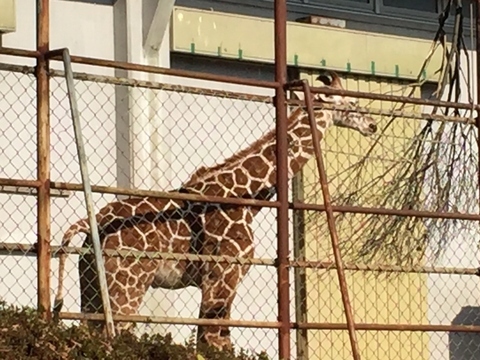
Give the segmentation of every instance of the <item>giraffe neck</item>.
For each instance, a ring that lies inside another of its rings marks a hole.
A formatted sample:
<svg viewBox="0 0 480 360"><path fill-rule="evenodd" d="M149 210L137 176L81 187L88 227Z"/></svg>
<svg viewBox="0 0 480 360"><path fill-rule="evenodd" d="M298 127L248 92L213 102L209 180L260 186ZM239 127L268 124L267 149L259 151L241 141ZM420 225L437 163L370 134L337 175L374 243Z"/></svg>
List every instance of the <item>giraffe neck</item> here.
<svg viewBox="0 0 480 360"><path fill-rule="evenodd" d="M269 188L276 184L276 147L275 128L264 136L249 146L229 158L222 163L209 168L200 168L183 187L206 195L245 197L256 197L262 189ZM312 136L307 112L298 107L290 116L287 123L288 141L288 166L289 178L293 177L308 161L314 155ZM331 111L317 110L315 114L318 136L322 138L327 128L333 124L333 116Z"/></svg>

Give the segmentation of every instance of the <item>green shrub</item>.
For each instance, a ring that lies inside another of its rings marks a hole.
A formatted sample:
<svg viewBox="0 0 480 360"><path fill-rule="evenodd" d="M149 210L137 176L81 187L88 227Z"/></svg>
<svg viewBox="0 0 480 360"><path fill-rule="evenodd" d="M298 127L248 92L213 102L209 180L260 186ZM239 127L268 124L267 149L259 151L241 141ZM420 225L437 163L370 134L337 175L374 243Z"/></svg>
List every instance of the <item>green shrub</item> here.
<svg viewBox="0 0 480 360"><path fill-rule="evenodd" d="M196 352L193 336L183 345L173 343L171 333L164 336L156 334L138 337L130 333L122 333L110 341L98 333L89 333L85 327L73 325L69 326L45 321L39 317L36 309L13 307L0 300L0 359L11 360L36 359L47 360L72 359L99 360L199 360L267 360L268 358L265 353L255 354L249 354L245 351L221 351L211 348L201 348Z"/></svg>

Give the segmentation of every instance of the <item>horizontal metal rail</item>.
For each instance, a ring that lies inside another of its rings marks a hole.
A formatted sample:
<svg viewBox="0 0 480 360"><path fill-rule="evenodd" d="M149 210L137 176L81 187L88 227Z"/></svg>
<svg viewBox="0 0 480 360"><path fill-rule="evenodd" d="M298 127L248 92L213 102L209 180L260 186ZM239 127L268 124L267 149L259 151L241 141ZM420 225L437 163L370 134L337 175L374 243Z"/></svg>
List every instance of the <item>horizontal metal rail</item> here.
<svg viewBox="0 0 480 360"><path fill-rule="evenodd" d="M422 324L390 324L368 323L355 323L355 329L359 331L400 331L423 332L457 332L480 333L480 326L468 325L444 325ZM292 328L295 329L320 330L347 330L347 324L341 323L292 323Z"/></svg>
<svg viewBox="0 0 480 360"><path fill-rule="evenodd" d="M174 92L225 98L264 103L272 103L274 99L270 96L264 96L238 92L234 92L222 90L216 90L204 88L140 80L119 77L99 75L78 72L74 72L74 78L77 80L125 86L145 88L149 89ZM424 120L432 119L438 121L457 122L475 124L475 120L465 117L437 115L433 114L408 112L396 110L392 111L376 109L358 109L357 111L361 113L366 113L374 115L391 116ZM333 106L329 104L313 103L328 109L335 109L339 110L348 108L340 106ZM57 70L50 70L49 74L55 77L64 77L64 72ZM304 106L303 102L299 100L288 100L286 104Z"/></svg>
<svg viewBox="0 0 480 360"><path fill-rule="evenodd" d="M23 49L15 48L4 47L0 46L0 54L3 55L9 55L19 57L37 58L41 55L38 51L34 50L27 50Z"/></svg>
<svg viewBox="0 0 480 360"><path fill-rule="evenodd" d="M113 315L114 321L123 322L179 325L206 326L226 326L248 328L257 328L276 329L280 327L280 322L254 321L232 320L208 319L182 318L149 316L137 315ZM360 323L355 323L355 329L359 331L400 331L423 332L455 332L480 333L480 326L468 325L401 324ZM291 322L289 325L291 329L324 330L329 330L338 331L347 330L347 324L341 323L299 323ZM61 312L58 317L65 320L92 320L103 321L103 314L82 313L67 312Z"/></svg>
<svg viewBox="0 0 480 360"><path fill-rule="evenodd" d="M92 186L93 192L135 196L150 196L168 199L204 202L212 202L224 204L275 208L279 206L278 202L245 199L201 196L172 192L166 192L142 190L134 190L102 186ZM476 214L469 214L412 210L403 210L369 207L347 206L332 206L334 212L347 213L375 214L379 215L402 216L429 218L436 218L464 220L480 220L480 215ZM290 208L296 210L302 210L325 211L325 206L318 204L307 204L299 202L290 203ZM75 191L81 191L81 184L76 184L53 182L51 188Z"/></svg>
<svg viewBox="0 0 480 360"><path fill-rule="evenodd" d="M73 75L76 80L124 86L136 87L157 90L173 92L224 98L264 103L272 103L272 97L251 94L247 93L237 92L207 88L189 86L149 81L139 80L128 78L101 75L97 75L77 72L74 72ZM54 77L64 77L64 71L54 70L50 70L49 74Z"/></svg>
<svg viewBox="0 0 480 360"><path fill-rule="evenodd" d="M276 266L275 259L257 258L243 258L227 256L218 256L154 252L131 250L116 250L104 249L103 254L111 257L132 258L139 259L144 258L151 259L174 260L179 261L186 260L194 262L206 262L225 263L245 265L266 266ZM345 270L350 271L424 274L438 274L480 276L480 270L476 268L439 267L431 266L401 266L381 264L357 264L348 262L344 264ZM36 256L36 249L35 245L18 243L0 243L0 255L25 256ZM335 263L328 261L301 261L291 260L288 266L291 268L307 268L320 270L335 270ZM52 246L51 256L55 258L64 253L77 255L94 254L91 249L79 247L70 247Z"/></svg>
<svg viewBox="0 0 480 360"><path fill-rule="evenodd" d="M232 320L210 319L180 318L174 317L161 317L153 316L131 315L114 315L113 317L114 321L125 322L145 323L162 324L182 325L219 326L226 326L250 328L264 328L275 329L280 327L280 322L254 321ZM95 320L102 321L103 317L102 314L65 312L60 312L59 318L67 320Z"/></svg>
<svg viewBox="0 0 480 360"><path fill-rule="evenodd" d="M480 105L465 103L459 103L446 101L430 100L412 97L391 95L345 90L336 89L325 87L312 87L311 89L312 93L321 93L327 95L338 95L358 98L403 103L443 107L471 110L480 110Z"/></svg>
<svg viewBox="0 0 480 360"><path fill-rule="evenodd" d="M278 82L238 78L237 77L214 75L212 74L190 71L169 69L153 66L86 57L78 56L72 56L72 62L81 64L134 71L145 72L181 77L186 77L203 80L234 83L236 84L269 88L273 89L279 86ZM480 110L480 105L433 100L402 96L362 92L347 90L342 90L325 87L311 87L312 93L322 93L328 95L337 95L348 96L367 99L416 104L472 110ZM34 58L38 57L39 52L35 51L0 47L0 54L24 57L30 57ZM61 60L61 53L62 49L50 51L47 55L51 60ZM291 83L289 90L297 89L302 90L297 86Z"/></svg>
<svg viewBox="0 0 480 360"><path fill-rule="evenodd" d="M378 115L388 117L404 118L420 120L432 120L442 122L452 122L466 124L476 124L475 119L471 117L459 116L449 116L437 114L433 114L400 110L385 110L373 108L358 108L354 111L365 114ZM325 109L338 110L347 110L351 111L351 108L323 103L318 102L314 102L314 106ZM287 103L292 106L304 106L303 102L298 100L288 100Z"/></svg>
<svg viewBox="0 0 480 360"><path fill-rule="evenodd" d="M140 80L117 77L74 72L74 78L77 80L125 86L145 88L149 89L174 92L225 98L256 102L269 104L273 102L272 96L264 96L238 92L234 92L222 90L216 90L204 88ZM389 116L422 120L427 120L432 119L438 121L453 122L457 122L469 124L475 124L475 120L467 117L436 115L438 114L419 113L396 110L391 111L376 109L357 109L358 112L374 115ZM348 109L346 107L329 105L331 104L313 103L321 106L326 109L338 109L336 110ZM57 77L63 77L65 72L56 70L50 70L50 75ZM298 100L288 100L286 104L304 106L303 102Z"/></svg>
<svg viewBox="0 0 480 360"><path fill-rule="evenodd" d="M22 186L16 186L0 185L0 194L22 195L23 196L37 196L38 191L37 188L28 187ZM50 197L63 198L68 198L71 196L71 192L64 190L60 190L50 189Z"/></svg>
<svg viewBox="0 0 480 360"><path fill-rule="evenodd" d="M228 256L200 255L159 252L153 252L133 250L119 250L103 249L102 252L105 256L113 257L158 260L193 261L194 262L205 262L224 263L244 265L276 266L275 260L271 259L244 258ZM31 244L13 243L0 243L0 255L27 256L36 256L36 246ZM51 246L51 256L54 258L65 253L79 255L93 254L93 250L88 248L76 247L71 247Z"/></svg>
<svg viewBox="0 0 480 360"><path fill-rule="evenodd" d="M36 196L40 183L36 180L10 179L8 178L0 178L0 193L27 196ZM71 192L65 190L61 190L51 189L49 194L53 197L67 198L71 196Z"/></svg>
<svg viewBox="0 0 480 360"><path fill-rule="evenodd" d="M30 66L23 65L19 65L3 63L0 62L0 71L5 71L17 73L28 74L34 75L34 67Z"/></svg>
<svg viewBox="0 0 480 360"><path fill-rule="evenodd" d="M367 207L343 205L333 205L332 207L334 212L341 213L371 214L374 215L399 216L411 217L443 219L480 221L480 214L471 214L451 212L439 212L419 210L382 208L374 207ZM294 202L291 206L291 208L296 210L325 211L325 206L320 204L310 204L298 202Z"/></svg>
<svg viewBox="0 0 480 360"><path fill-rule="evenodd" d="M33 189L37 189L42 184L37 180L30 180L20 179L4 178L0 178L0 186L15 186L29 188Z"/></svg>
<svg viewBox="0 0 480 360"><path fill-rule="evenodd" d="M123 70L143 72L179 77L183 77L201 80L221 82L225 82L234 84L267 88L271 88L273 89L279 87L279 83L272 81L266 81L227 76L216 75L205 73L191 71L170 69L154 66L123 62L110 60L78 56L70 56L73 63L110 68L123 69ZM61 49L47 52L47 57L51 60L61 60Z"/></svg>
<svg viewBox="0 0 480 360"><path fill-rule="evenodd" d="M352 271L374 272L395 273L429 274L467 275L473 275L480 276L480 268L465 268L447 267L425 266L401 266L397 265L375 264L370 265L366 264L344 263L344 264L345 270ZM290 267L299 268L307 268L314 269L331 270L335 269L335 263L330 261L296 261L294 260L290 262Z"/></svg>
<svg viewBox="0 0 480 360"><path fill-rule="evenodd" d="M276 208L280 204L276 201L269 201L228 197L204 196L174 192L169 192L146 190L130 189L117 187L101 186L92 186L92 191L96 193L144 197L148 196L165 199L225 204L244 206ZM333 211L339 213L349 213L412 217L480 221L480 214L471 214L451 212L439 212L419 210L403 209L397 209L340 205L332 205ZM9 179L0 179L0 185L34 187L38 187L38 182L31 180ZM290 203L290 209L296 210L325 211L325 206L321 204L311 204L299 202ZM81 184L77 184L61 182L51 182L51 188L56 190L83 191Z"/></svg>
<svg viewBox="0 0 480 360"><path fill-rule="evenodd" d="M144 197L149 196L167 200L190 201L221 204L260 207L275 208L279 206L279 203L275 201L267 201L251 199L234 198L232 197L205 196L175 192L169 192L131 189L103 186L92 186L92 191L96 193L100 193L120 195ZM81 184L76 184L60 182L52 182L51 187L59 190L82 191Z"/></svg>

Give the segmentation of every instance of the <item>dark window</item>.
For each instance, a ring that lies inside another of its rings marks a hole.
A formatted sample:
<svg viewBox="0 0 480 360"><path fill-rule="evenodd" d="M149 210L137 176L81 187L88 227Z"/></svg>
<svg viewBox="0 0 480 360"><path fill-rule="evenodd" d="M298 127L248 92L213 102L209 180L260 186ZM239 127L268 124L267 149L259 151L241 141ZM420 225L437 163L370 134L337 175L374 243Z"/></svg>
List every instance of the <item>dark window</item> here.
<svg viewBox="0 0 480 360"><path fill-rule="evenodd" d="M338 2L338 0L333 1L331 0L300 0L300 2L305 3L321 3ZM368 4L372 2L372 0L341 0L339 1L342 2L347 3L352 2ZM291 0L289 1L287 0L287 4L289 2L298 2L298 0Z"/></svg>
<svg viewBox="0 0 480 360"><path fill-rule="evenodd" d="M433 98L433 94L437 89L438 84L437 83L429 82L425 82L421 87L421 98L424 99L431 99Z"/></svg>
<svg viewBox="0 0 480 360"><path fill-rule="evenodd" d="M345 7L349 8L354 9L358 7L363 8L370 8L373 12L373 3L378 0L287 0L287 4L290 3L300 3L306 5L310 5L322 7L324 5L330 6L335 8L336 7L345 8Z"/></svg>
<svg viewBox="0 0 480 360"><path fill-rule="evenodd" d="M452 331L448 333L449 341L449 359L454 360L475 360L479 358L480 352L480 337L478 333L474 333L454 332ZM457 325L480 326L480 308L477 306L464 306L452 321L452 325Z"/></svg>
<svg viewBox="0 0 480 360"><path fill-rule="evenodd" d="M438 0L383 0L383 5L385 6L404 9L409 10L429 12L438 12L437 1Z"/></svg>
<svg viewBox="0 0 480 360"><path fill-rule="evenodd" d="M115 5L113 4L117 1L115 0L65 0L63 1L79 2L96 4L101 5Z"/></svg>
<svg viewBox="0 0 480 360"><path fill-rule="evenodd" d="M473 5L473 12L472 14L475 18L476 2L473 2L473 3L469 0L462 0L462 12L465 18L469 18L470 16L470 7L472 3ZM454 15L456 11L456 1L452 1L451 10L451 14ZM447 2L445 0L445 6Z"/></svg>

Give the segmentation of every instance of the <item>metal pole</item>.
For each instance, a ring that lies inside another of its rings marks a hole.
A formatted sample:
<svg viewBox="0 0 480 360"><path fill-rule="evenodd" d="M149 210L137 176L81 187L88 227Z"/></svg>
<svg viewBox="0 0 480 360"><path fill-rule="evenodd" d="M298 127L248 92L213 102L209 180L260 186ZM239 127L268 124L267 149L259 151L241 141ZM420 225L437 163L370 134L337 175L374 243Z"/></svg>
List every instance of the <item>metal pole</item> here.
<svg viewBox="0 0 480 360"><path fill-rule="evenodd" d="M70 56L68 49L63 49L62 55L65 71L65 75L75 135L80 166L83 187L92 240L97 273L99 281L107 332L107 336L111 337L115 336L115 332L109 296L108 291L108 287L99 236L98 227L96 220L88 169L88 163L83 140L80 118L75 92L73 74Z"/></svg>
<svg viewBox="0 0 480 360"><path fill-rule="evenodd" d="M294 267L295 310L295 318L297 323L308 323L307 291L306 272L306 267ZM306 261L305 236L305 222L303 210L296 210L293 214L294 233L293 234L293 242L294 262L302 261ZM306 360L309 358L308 337L308 329L296 329L296 352L297 360ZM294 177L292 182L293 192L292 196L294 201L304 201L304 185L302 171Z"/></svg>
<svg viewBox="0 0 480 360"><path fill-rule="evenodd" d="M360 360L360 354L356 337L355 327L353 315L353 311L351 307L345 275L344 266L339 247L338 236L336 229L335 219L332 207L325 168L320 143L320 139L317 132L317 127L313 110L312 98L309 86L307 81L303 81L303 88L305 95L305 100L312 134L312 138L319 176L327 217L327 221L330 234L340 288L341 292L342 300L344 306L347 325L352 352L354 360Z"/></svg>
<svg viewBox="0 0 480 360"><path fill-rule="evenodd" d="M476 82L475 86L477 91L477 107L480 102L480 0L473 0L474 5L476 5L476 27L475 31L476 43ZM478 155L477 153L478 161L478 178L477 189L480 188L480 111L477 110L476 127L477 125L477 137ZM480 198L479 203L480 205Z"/></svg>
<svg viewBox="0 0 480 360"><path fill-rule="evenodd" d="M45 319L51 319L50 292L50 278L51 256L50 252L51 232L50 224L51 216L50 191L50 109L49 98L50 94L48 70L49 65L45 55L49 48L49 0L37 0L36 5L37 14L36 15L37 24L36 33L37 50L39 54L36 64L37 118L37 179L39 183L37 195L37 301L38 309Z"/></svg>
<svg viewBox="0 0 480 360"><path fill-rule="evenodd" d="M286 92L284 86L287 81L286 38L286 23L287 13L286 0L275 0L274 7L275 18L274 27L275 59L275 80L278 84L275 93L276 137L276 162L277 172L276 176L277 186L277 199L281 206L277 210L277 229L278 295L278 320L281 324L279 331L279 360L290 360L290 313L288 257L289 251L289 244L288 227L289 223L288 184L287 117L286 96Z"/></svg>

